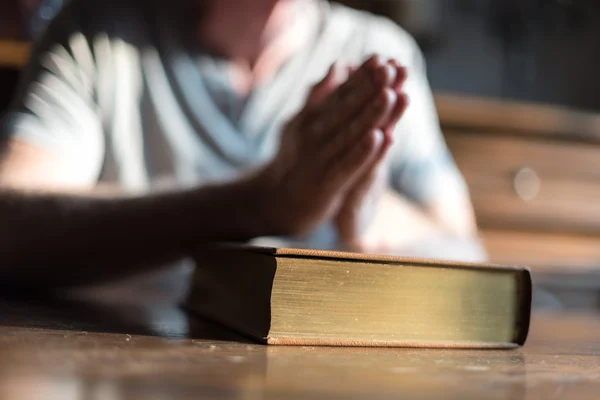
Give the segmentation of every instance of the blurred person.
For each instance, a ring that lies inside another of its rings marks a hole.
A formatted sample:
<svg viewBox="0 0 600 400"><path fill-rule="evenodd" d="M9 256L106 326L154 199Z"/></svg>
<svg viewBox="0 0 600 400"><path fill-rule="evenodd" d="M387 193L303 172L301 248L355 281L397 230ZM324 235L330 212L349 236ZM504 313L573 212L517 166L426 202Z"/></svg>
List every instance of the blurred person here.
<svg viewBox="0 0 600 400"><path fill-rule="evenodd" d="M203 242L224 241L283 243L291 246L411 255L477 261L485 258L478 239L467 188L443 141L421 53L410 35L387 19L318 0L253 0L95 1L73 0L61 11L38 40L13 103L1 124L3 150L0 171L0 275L4 284L49 288L127 277L163 260L179 257Z"/></svg>

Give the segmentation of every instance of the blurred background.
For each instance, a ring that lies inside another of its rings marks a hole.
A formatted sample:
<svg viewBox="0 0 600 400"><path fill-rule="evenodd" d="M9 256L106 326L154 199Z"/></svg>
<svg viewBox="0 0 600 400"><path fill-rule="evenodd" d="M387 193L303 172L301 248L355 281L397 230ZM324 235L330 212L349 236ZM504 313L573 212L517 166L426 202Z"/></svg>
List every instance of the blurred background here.
<svg viewBox="0 0 600 400"><path fill-rule="evenodd" d="M600 112L600 79L595 71L600 60L600 3L592 0L342 0L348 5L384 15L394 20L416 37L426 57L429 77L435 96L441 123L448 144L469 185L483 239L493 262L526 265L532 268L537 290L538 307L600 310ZM27 60L30 43L62 6L64 0L0 0L0 113L7 106L21 70Z"/></svg>

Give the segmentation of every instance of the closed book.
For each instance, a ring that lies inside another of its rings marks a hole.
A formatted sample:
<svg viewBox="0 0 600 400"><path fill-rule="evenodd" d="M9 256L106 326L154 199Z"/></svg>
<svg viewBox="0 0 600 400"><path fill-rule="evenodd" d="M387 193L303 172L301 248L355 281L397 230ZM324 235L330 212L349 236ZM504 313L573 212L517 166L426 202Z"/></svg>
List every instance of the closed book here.
<svg viewBox="0 0 600 400"><path fill-rule="evenodd" d="M274 345L427 347L450 348L513 348L524 344L529 328L532 289L530 271L524 267L446 262L373 255L298 249L219 245L201 251L196 255L197 267L186 306L189 311L213 320L259 342Z"/></svg>

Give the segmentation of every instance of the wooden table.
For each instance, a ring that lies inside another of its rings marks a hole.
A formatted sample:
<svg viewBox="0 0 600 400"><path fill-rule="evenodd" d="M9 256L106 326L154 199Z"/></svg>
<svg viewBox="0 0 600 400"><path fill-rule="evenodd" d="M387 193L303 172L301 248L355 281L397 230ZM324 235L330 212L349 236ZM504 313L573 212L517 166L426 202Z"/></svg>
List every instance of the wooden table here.
<svg viewBox="0 0 600 400"><path fill-rule="evenodd" d="M247 343L224 330L188 316L169 304L114 306L43 300L0 299L0 400L55 399L67 400L84 399L192 399L211 398L234 399L433 399L445 398L468 399L600 399L600 317L595 315L537 314L534 318L530 339L523 349L512 351L478 351L336 348L297 348L269 347Z"/></svg>
<svg viewBox="0 0 600 400"><path fill-rule="evenodd" d="M26 63L29 57L30 49L30 44L26 42L13 41L9 40L0 40L0 68L6 67L13 68L22 68Z"/></svg>

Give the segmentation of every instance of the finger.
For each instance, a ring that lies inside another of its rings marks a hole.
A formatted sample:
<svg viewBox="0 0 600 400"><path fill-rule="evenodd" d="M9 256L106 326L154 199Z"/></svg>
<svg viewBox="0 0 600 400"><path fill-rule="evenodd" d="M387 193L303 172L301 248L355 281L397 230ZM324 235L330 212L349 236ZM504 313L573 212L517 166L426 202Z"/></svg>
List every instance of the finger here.
<svg viewBox="0 0 600 400"><path fill-rule="evenodd" d="M384 65L374 70L371 76L371 80L370 84L361 86L359 89L364 89L362 90L356 90L349 92L343 97L339 99L342 105L349 108L355 108L363 106L365 102L369 100L368 96L373 94L384 88L389 86L391 82L395 79L395 70L388 65Z"/></svg>
<svg viewBox="0 0 600 400"><path fill-rule="evenodd" d="M398 92L400 91L405 82L407 78L407 73L408 75L407 69L400 64L397 60L390 60L389 62L391 66L395 69L396 69L396 77L395 81L392 86L392 89L396 90Z"/></svg>
<svg viewBox="0 0 600 400"><path fill-rule="evenodd" d="M341 158L364 136L368 134L374 129L378 128L378 124L390 111L395 100L389 88L381 91L371 104L366 107L353 117L346 120L341 124L337 125L331 132L330 136L323 138L327 141L320 146L325 159L335 161L336 159Z"/></svg>
<svg viewBox="0 0 600 400"><path fill-rule="evenodd" d="M360 116L353 124L348 139L349 142L360 140L360 136L365 132L368 132L374 130L380 130L383 136L381 145L379 151L373 160L373 163L378 164L384 159L392 143L392 135L386 134L381 128L383 122L388 119L388 116L392 111L395 106L396 100L396 94L389 88L383 91L378 100L383 105L378 116L375 111L371 114L367 112Z"/></svg>
<svg viewBox="0 0 600 400"><path fill-rule="evenodd" d="M340 74L341 80L340 84L341 84L345 83L354 72L357 68L352 66L347 66L343 68L342 69L342 73Z"/></svg>
<svg viewBox="0 0 600 400"><path fill-rule="evenodd" d="M340 67L337 63L333 63L325 77L312 88L309 94L308 98L307 103L313 105L320 103L328 94L336 88L340 84L336 84L338 79L337 77L340 73Z"/></svg>
<svg viewBox="0 0 600 400"><path fill-rule="evenodd" d="M377 94L374 101L374 105L371 111L367 109L365 112L361 112L355 117L355 121L350 121L352 128L356 128L356 130L363 130L363 131L374 128L382 128L389 119L396 106L397 100L397 93L389 88L385 88ZM383 107L379 110L377 106Z"/></svg>
<svg viewBox="0 0 600 400"><path fill-rule="evenodd" d="M365 133L346 153L342 154L334 160L327 170L333 180L340 183L340 190L345 191L349 189L366 171L371 165L373 160L379 152L384 139L381 130L374 129Z"/></svg>
<svg viewBox="0 0 600 400"><path fill-rule="evenodd" d="M347 81L351 73L355 72L357 67L342 67L337 62L332 65L324 78L318 83L314 85L309 94L307 101L307 105L312 107L318 105L323 102L323 100L333 92L341 85Z"/></svg>
<svg viewBox="0 0 600 400"><path fill-rule="evenodd" d="M364 170L357 180L357 181L347 194L348 200L352 200L365 194L368 192L374 193L378 191L388 183L385 177L387 171L383 162L383 161L389 149L389 145L386 148L385 139L383 139L382 143L374 157L365 165ZM381 130L379 134L385 136Z"/></svg>
<svg viewBox="0 0 600 400"><path fill-rule="evenodd" d="M383 162L393 144L393 136L390 132L386 132L382 130L383 136L383 141L379 152L374 160L373 169L374 169L381 165Z"/></svg>
<svg viewBox="0 0 600 400"><path fill-rule="evenodd" d="M378 129L372 129L360 138L349 151L339 157L336 163L332 165L332 171L339 176L346 174L347 185L343 187L344 191L350 190L371 170L375 160L380 152L384 141L384 136L382 131Z"/></svg>
<svg viewBox="0 0 600 400"><path fill-rule="evenodd" d="M392 136L388 134L382 130L383 139L380 147L378 152L375 156L371 161L370 165L367 166L364 175L359 178L358 186L362 187L370 185L373 180L378 176L383 167L384 161L393 143ZM362 189L358 188L357 190L359 191Z"/></svg>
<svg viewBox="0 0 600 400"><path fill-rule="evenodd" d="M348 142L359 140L359 136L373 129L380 128L394 106L396 101L396 95L391 89L387 88L379 92L372 103L367 107L363 108L359 113L352 118L347 120L336 128L335 132L339 133L344 132L348 132L344 139ZM343 137L343 135L337 134L337 137Z"/></svg>
<svg viewBox="0 0 600 400"><path fill-rule="evenodd" d="M409 101L408 96L404 93L397 93L396 101L393 109L390 113L388 118L383 125L382 128L384 132L393 131L396 126L408 107Z"/></svg>
<svg viewBox="0 0 600 400"><path fill-rule="evenodd" d="M368 93L374 91L379 87L383 87L389 84L390 78L388 75L391 73L391 66L388 67L386 62L380 56L372 56L367 60L350 76L348 80L337 89L326 101L324 107L327 108L333 108L337 106L342 102L359 94Z"/></svg>
<svg viewBox="0 0 600 400"><path fill-rule="evenodd" d="M351 119L362 112L365 108L369 110L369 105L372 105L377 95L390 81L392 72L392 68L386 64L378 67L369 74L360 70L356 72L353 76L322 104L318 112L313 114L308 129L316 133L316 136L331 135L331 131L340 125L346 124ZM341 91L344 87L348 88L351 82L355 82L356 87L354 91L347 93L344 97L340 95ZM357 77L363 76L362 81L357 82Z"/></svg>
<svg viewBox="0 0 600 400"><path fill-rule="evenodd" d="M358 69L358 67L356 66L347 66L345 70L346 76L346 80L355 73Z"/></svg>

